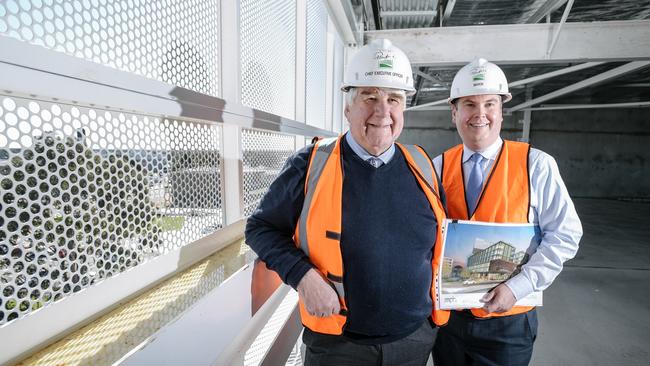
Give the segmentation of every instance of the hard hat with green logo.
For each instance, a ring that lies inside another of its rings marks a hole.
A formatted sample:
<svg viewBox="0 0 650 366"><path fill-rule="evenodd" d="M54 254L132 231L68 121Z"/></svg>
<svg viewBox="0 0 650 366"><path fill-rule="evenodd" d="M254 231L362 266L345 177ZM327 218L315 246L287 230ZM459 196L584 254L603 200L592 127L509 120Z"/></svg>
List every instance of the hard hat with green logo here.
<svg viewBox="0 0 650 366"><path fill-rule="evenodd" d="M407 94L413 94L414 92L412 71L410 62L404 52L393 45L389 39L376 39L359 49L351 58L344 76L344 81L341 87L342 91L347 92L352 87L377 87L399 89L405 90Z"/></svg>
<svg viewBox="0 0 650 366"><path fill-rule="evenodd" d="M458 71L453 80L451 88L450 96L448 100L451 104L456 99L462 97L476 95L498 94L503 96L503 103L510 101L512 97L508 90L508 83L504 73L498 66L482 58L476 58Z"/></svg>

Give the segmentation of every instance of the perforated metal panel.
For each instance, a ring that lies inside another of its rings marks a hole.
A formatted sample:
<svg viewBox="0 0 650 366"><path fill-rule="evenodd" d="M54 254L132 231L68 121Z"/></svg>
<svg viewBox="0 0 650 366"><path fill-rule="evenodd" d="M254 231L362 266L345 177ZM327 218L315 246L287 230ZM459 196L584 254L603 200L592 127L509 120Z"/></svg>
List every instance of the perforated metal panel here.
<svg viewBox="0 0 650 366"><path fill-rule="evenodd" d="M220 126L144 115L81 107L0 95L0 325L26 315L35 310L148 260L196 240L222 227L221 186Z"/></svg>
<svg viewBox="0 0 650 366"><path fill-rule="evenodd" d="M296 47L296 5L295 0L242 0L240 4L241 78L241 93L242 103L248 106L288 118L295 119Z"/></svg>
<svg viewBox="0 0 650 366"><path fill-rule="evenodd" d="M295 151L295 137L281 134L249 129L242 129L242 136L243 165L244 177L243 175L244 206L243 211L245 216L251 215L258 205L261 199L268 189L270 185L280 172L286 160Z"/></svg>
<svg viewBox="0 0 650 366"><path fill-rule="evenodd" d="M214 96L219 96L218 62L219 36L219 0L167 0L157 1L135 0L7 0L0 3L0 34L5 35L81 58Z"/></svg>
<svg viewBox="0 0 650 366"><path fill-rule="evenodd" d="M319 0L307 0L306 65L306 120L307 124L321 128L325 128L326 104L327 46L327 31L328 17L327 10L323 1Z"/></svg>

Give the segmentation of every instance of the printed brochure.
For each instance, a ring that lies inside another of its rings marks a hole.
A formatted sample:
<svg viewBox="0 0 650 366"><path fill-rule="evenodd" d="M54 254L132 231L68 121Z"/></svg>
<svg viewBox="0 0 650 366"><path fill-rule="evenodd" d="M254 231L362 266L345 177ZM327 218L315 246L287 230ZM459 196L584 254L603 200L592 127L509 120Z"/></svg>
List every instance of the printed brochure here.
<svg viewBox="0 0 650 366"><path fill-rule="evenodd" d="M445 223L443 242L443 257L440 264L438 290L438 309L465 309L482 307L483 303L479 301L487 292L520 272L522 267L537 248L541 240L541 232L538 226L533 224L503 224L447 219ZM535 292L518 301L515 305L542 306L542 292Z"/></svg>

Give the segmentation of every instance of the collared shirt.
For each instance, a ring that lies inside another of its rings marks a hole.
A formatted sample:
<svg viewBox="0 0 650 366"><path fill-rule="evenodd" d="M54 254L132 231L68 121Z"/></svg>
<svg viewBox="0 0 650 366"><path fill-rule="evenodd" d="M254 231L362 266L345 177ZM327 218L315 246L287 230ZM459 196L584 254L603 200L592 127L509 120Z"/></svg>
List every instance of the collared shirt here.
<svg viewBox="0 0 650 366"><path fill-rule="evenodd" d="M516 299L521 299L533 292L545 290L562 270L564 262L574 257L578 249L578 244L582 234L582 227L575 208L562 179L555 159L543 151L531 147L529 155L530 205L529 222L538 224L542 232L542 240L536 251L522 268L521 272L506 282ZM483 162L484 176L487 177L504 141L500 138L480 154L488 160ZM474 152L466 146L463 146L463 171L468 172L472 164L469 159ZM442 156L440 155L433 159L434 166L437 172L441 173ZM465 185L469 174L464 174Z"/></svg>
<svg viewBox="0 0 650 366"><path fill-rule="evenodd" d="M390 148L378 156L374 156L369 153L360 145L356 141L352 136L353 135L349 132L345 135L346 141L356 155L357 154L362 160L366 161L371 158L379 158L385 165L391 160L395 153L395 144L393 143Z"/></svg>
<svg viewBox="0 0 650 366"><path fill-rule="evenodd" d="M503 139L499 138L495 142L483 151L473 151L463 144L463 154L462 159L464 172L470 172L473 167L473 163L469 160L474 153L478 153L484 158L481 164L481 167L483 171L483 176L487 177L489 173L491 168L494 163L503 143ZM469 174L463 174L464 178L464 182L465 186L468 186Z"/></svg>

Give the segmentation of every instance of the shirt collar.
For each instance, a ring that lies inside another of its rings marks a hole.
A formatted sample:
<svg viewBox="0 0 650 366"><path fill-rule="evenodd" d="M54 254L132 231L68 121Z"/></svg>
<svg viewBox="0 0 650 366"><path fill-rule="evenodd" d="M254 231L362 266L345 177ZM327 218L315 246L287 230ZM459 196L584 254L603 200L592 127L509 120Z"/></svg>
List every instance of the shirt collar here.
<svg viewBox="0 0 650 366"><path fill-rule="evenodd" d="M470 149L465 145L463 145L463 163L467 162L473 154L478 152L480 154L486 159L491 160L495 160L498 153L504 141L499 137L495 142L484 150L479 152L478 151L474 151Z"/></svg>
<svg viewBox="0 0 650 366"><path fill-rule="evenodd" d="M374 156L369 153L360 145L355 141L350 132L345 134L346 141L353 151L356 154L365 161ZM395 153L395 144L393 143L388 150L376 157L380 159L385 165L391 160Z"/></svg>

